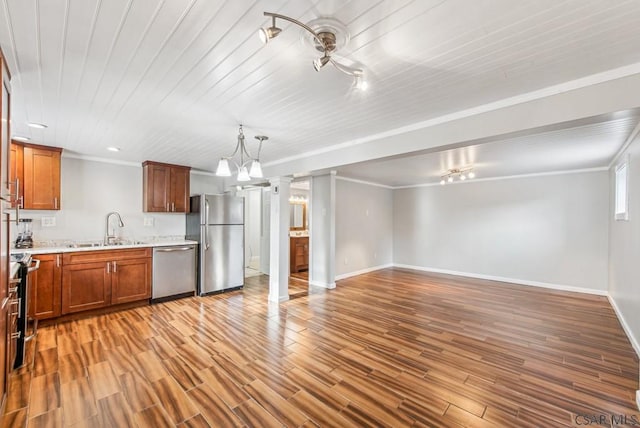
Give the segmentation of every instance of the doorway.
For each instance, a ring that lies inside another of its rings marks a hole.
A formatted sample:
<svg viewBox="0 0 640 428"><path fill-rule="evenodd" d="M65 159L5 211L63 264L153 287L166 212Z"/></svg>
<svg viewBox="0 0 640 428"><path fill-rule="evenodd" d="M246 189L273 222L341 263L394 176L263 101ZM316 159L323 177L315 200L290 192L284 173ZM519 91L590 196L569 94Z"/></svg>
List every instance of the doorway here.
<svg viewBox="0 0 640 428"><path fill-rule="evenodd" d="M308 293L309 281L309 268L310 256L309 251L310 247L309 242L310 237L309 206L311 189L310 186L310 180L305 180L295 181L291 183L289 204L290 210L290 270L289 293L290 298L303 293Z"/></svg>

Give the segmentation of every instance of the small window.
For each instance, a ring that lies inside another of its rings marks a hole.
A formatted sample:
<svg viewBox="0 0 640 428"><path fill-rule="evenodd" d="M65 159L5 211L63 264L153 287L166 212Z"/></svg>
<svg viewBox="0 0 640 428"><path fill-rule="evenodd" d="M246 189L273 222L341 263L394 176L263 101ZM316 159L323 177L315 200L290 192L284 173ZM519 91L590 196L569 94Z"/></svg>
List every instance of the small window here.
<svg viewBox="0 0 640 428"><path fill-rule="evenodd" d="M615 220L628 220L628 174L629 164L627 159L626 161L618 165L615 170Z"/></svg>

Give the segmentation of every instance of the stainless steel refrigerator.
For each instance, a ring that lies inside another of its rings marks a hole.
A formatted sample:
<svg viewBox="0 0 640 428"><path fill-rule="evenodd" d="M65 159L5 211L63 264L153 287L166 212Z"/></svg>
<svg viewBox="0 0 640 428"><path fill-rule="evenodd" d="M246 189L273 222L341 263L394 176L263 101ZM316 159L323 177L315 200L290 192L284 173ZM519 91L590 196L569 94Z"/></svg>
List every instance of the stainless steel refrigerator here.
<svg viewBox="0 0 640 428"><path fill-rule="evenodd" d="M190 202L190 212L186 217L186 227L187 239L199 241L198 274L198 292L201 296L244 287L244 198L227 195L202 195L192 196Z"/></svg>

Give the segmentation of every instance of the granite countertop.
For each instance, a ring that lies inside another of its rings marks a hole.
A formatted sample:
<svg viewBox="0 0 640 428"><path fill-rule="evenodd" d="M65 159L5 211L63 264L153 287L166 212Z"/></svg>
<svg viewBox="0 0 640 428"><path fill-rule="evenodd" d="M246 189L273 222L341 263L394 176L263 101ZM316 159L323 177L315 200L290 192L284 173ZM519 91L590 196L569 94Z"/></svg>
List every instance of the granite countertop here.
<svg viewBox="0 0 640 428"><path fill-rule="evenodd" d="M42 254L61 253L87 251L96 251L115 250L136 248L153 247L176 246L198 244L198 241L187 240L183 238L159 237L150 239L138 240L125 240L120 243L111 245L103 245L101 241L85 241L81 240L73 241L72 240L52 242L46 242L41 244L37 244L32 248L12 248L10 253L22 253L26 252L32 255ZM13 271L13 263L12 265L12 273Z"/></svg>

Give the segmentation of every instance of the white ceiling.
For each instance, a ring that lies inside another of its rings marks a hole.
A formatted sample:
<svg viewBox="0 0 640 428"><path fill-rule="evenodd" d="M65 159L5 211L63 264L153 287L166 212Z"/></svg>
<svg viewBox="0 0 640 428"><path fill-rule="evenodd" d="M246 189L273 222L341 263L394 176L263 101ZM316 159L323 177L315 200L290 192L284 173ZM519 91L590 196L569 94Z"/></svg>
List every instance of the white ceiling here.
<svg viewBox="0 0 640 428"><path fill-rule="evenodd" d="M532 134L508 138L441 151L349 165L337 168L338 175L393 187L398 187L419 184L438 184L443 174L449 170L473 167L476 179L502 177L525 174L532 174L596 168L608 166L638 123L640 117L637 112L621 112L616 117L594 118L589 123L553 130L542 130Z"/></svg>
<svg viewBox="0 0 640 428"><path fill-rule="evenodd" d="M137 162L147 159L186 165L212 171L218 158L229 154L235 143L238 123L243 123L251 145L255 134L269 135L261 160L267 163L365 137L575 79L640 62L640 1L532 0L391 0L381 1L281 0L259 1L240 0L0 0L0 43L13 74L13 134L30 136L33 142L61 147L81 155ZM329 66L317 73L310 66L315 53L300 42L300 30L280 20L283 33L264 47L260 43L255 30L269 23L263 11L279 12L306 22L323 15L337 18L348 26L352 39L341 54L366 69L371 86L367 93L354 90L350 79ZM584 154L583 165L592 161L575 138L581 131L554 134L555 142L536 143L542 160L547 149L565 144L575 155L561 157L571 160ZM617 123L592 129L597 133L612 131L600 149L594 137L589 145L603 157L610 156L615 139L618 145L631 123ZM475 149L478 163L493 164L509 160L497 147L508 147L508 141ZM417 177L423 182L443 165L437 156L429 161L428 176ZM27 128L26 121L47 123L46 131ZM518 163L509 162L502 173L517 173ZM521 164L523 171L537 168L534 161ZM106 152L108 146L122 147L119 153ZM575 165L558 163L557 168L566 169ZM526 141L516 139L510 143L528 145ZM382 180L399 183L396 176Z"/></svg>

